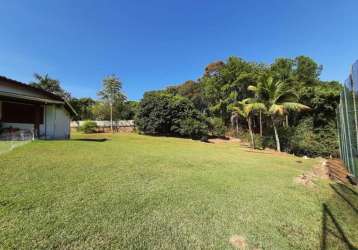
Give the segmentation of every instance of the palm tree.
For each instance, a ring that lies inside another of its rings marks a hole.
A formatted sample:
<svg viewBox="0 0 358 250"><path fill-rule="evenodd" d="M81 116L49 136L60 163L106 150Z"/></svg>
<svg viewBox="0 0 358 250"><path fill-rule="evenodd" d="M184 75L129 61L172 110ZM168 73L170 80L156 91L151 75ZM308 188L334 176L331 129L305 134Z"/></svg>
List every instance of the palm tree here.
<svg viewBox="0 0 358 250"><path fill-rule="evenodd" d="M35 73L34 76L35 80L29 83L31 86L45 90L52 93L60 96L67 100L69 100L71 98L70 94L63 89L62 88L60 85L60 81L55 79L52 79L48 74L42 75Z"/></svg>
<svg viewBox="0 0 358 250"><path fill-rule="evenodd" d="M307 106L297 102L298 98L297 94L293 90L289 88L287 84L279 80L275 81L272 76L263 77L263 79L255 86L249 86L248 89L253 92L258 100L265 105L267 112L271 119L274 131L277 151L281 151L280 142L278 133L277 128L277 121L285 115L286 115L288 111L298 112L311 109Z"/></svg>
<svg viewBox="0 0 358 250"><path fill-rule="evenodd" d="M254 91L255 99L256 100L260 99L260 95L262 86L262 84L263 83L259 82L255 85L257 86L250 86L249 85L248 90L251 90L253 93ZM260 136L264 135L263 134L262 117L262 115L263 109L262 111L260 108L259 113L259 120Z"/></svg>
<svg viewBox="0 0 358 250"><path fill-rule="evenodd" d="M245 119L248 125L251 141L251 145L254 149L255 147L255 143L254 134L252 128L252 119L253 112L258 110L261 111L266 109L265 105L263 103L257 102L253 99L245 99L243 100L238 102L236 106L232 107L233 113L233 117L241 117Z"/></svg>
<svg viewBox="0 0 358 250"><path fill-rule="evenodd" d="M113 107L116 103L120 102L124 102L126 99L126 97L123 92L122 87L122 83L119 79L119 78L114 75L112 75L103 79L103 88L102 90L98 92L98 96L100 96L102 100L103 100L109 104L110 110L110 123L111 131L113 134Z"/></svg>

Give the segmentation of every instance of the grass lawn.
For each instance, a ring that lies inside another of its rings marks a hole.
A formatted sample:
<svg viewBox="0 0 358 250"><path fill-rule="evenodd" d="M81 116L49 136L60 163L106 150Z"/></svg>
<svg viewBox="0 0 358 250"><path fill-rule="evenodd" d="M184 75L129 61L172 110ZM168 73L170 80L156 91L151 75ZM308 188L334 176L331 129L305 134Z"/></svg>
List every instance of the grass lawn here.
<svg viewBox="0 0 358 250"><path fill-rule="evenodd" d="M106 135L110 140L104 142L84 141L78 140L85 135L75 135L72 141L36 141L17 148L10 152L0 155L0 249L16 248L64 248L87 249L91 248L154 249L232 249L229 240L235 234L245 238L249 249L341 249L358 246L358 189L319 180L314 187L306 187L294 183L293 178L308 170L319 161L312 159L308 160L287 156L274 156L266 154L248 152L236 144L209 144L183 139L141 136L133 134Z"/></svg>
<svg viewBox="0 0 358 250"><path fill-rule="evenodd" d="M0 155L4 153L6 153L14 148L18 147L19 146L23 145L29 142L30 141L1 141L0 139Z"/></svg>

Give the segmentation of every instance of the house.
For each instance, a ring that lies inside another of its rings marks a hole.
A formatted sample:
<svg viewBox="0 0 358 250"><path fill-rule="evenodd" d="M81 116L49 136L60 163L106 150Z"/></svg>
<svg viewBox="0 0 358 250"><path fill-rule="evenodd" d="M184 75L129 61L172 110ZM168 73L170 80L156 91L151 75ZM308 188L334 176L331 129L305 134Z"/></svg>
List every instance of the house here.
<svg viewBox="0 0 358 250"><path fill-rule="evenodd" d="M38 88L1 76L0 77L0 127L4 131L7 127L9 130L32 131L35 138L44 139L68 139L70 136L70 128L71 116L76 116L76 113L69 103L59 96Z"/></svg>

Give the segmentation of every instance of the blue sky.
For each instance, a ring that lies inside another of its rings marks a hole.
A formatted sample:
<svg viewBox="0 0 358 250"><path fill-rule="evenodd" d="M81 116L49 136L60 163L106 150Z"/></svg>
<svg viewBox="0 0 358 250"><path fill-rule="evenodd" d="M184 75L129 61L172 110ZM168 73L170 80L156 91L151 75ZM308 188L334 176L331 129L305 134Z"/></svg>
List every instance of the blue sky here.
<svg viewBox="0 0 358 250"><path fill-rule="evenodd" d="M162 88L168 85L180 83L190 79L196 79L202 75L205 65L216 60L223 60L232 55L238 56L250 61L270 63L277 57L294 57L298 55L308 55L324 66L321 79L343 81L347 77L350 65L358 58L358 0L286 0L238 0L232 1L174 0L132 1L108 0L74 0L29 1L3 0L0 6L1 13L0 18L1 31L0 46L0 74L24 82L31 81L34 72L47 73L52 77L60 80L63 87L77 97L89 96L94 97L100 88L103 77L113 73L119 76L123 82L125 92L130 100L140 99L145 91Z"/></svg>

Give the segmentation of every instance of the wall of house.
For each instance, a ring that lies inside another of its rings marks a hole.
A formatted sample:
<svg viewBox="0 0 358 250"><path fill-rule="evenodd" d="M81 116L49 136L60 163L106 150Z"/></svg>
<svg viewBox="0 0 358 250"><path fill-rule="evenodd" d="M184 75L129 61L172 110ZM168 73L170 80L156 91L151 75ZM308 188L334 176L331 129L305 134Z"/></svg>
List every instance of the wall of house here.
<svg viewBox="0 0 358 250"><path fill-rule="evenodd" d="M45 138L48 139L68 139L70 136L70 116L68 112L64 107L63 105L46 105L45 108Z"/></svg>
<svg viewBox="0 0 358 250"><path fill-rule="evenodd" d="M70 115L63 105L50 104L43 106L45 107L44 112L43 124L40 124L40 139L69 139L70 135ZM10 128L8 127L17 128L23 130L28 130L34 132L34 123L17 123L1 122L3 128Z"/></svg>
<svg viewBox="0 0 358 250"><path fill-rule="evenodd" d="M40 138L47 139L68 139L70 136L70 114L65 108L63 104L48 104L44 104L44 110L43 115L44 117L43 122L40 126ZM6 97L8 93L15 94L19 96L40 98L43 99L47 99L55 103L59 100L53 100L44 94L38 92L31 89L5 82L0 80L0 95L1 91ZM18 128L24 130L34 130L34 123L8 123L2 122L2 127L9 127ZM0 102L0 109L1 107L1 100Z"/></svg>

